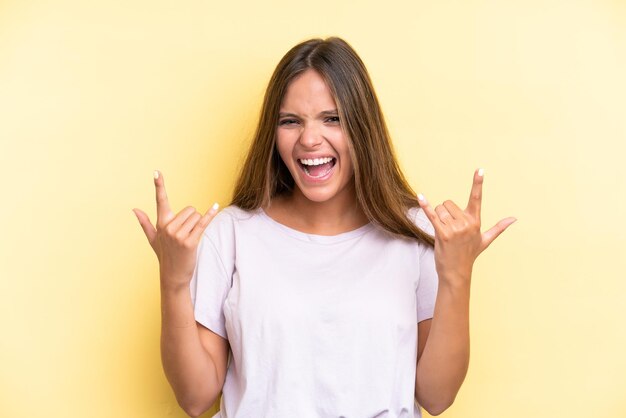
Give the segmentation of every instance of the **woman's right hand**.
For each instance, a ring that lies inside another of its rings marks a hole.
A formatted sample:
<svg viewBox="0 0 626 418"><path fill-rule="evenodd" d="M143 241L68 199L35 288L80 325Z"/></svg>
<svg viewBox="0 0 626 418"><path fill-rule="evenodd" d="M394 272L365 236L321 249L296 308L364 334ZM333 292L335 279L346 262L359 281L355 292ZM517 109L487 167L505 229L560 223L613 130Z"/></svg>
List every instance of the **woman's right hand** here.
<svg viewBox="0 0 626 418"><path fill-rule="evenodd" d="M171 211L164 184L163 175L158 171L154 171L155 180L157 212L156 228L152 224L147 215L139 209L133 209L144 232L159 261L161 282L161 286L170 289L179 289L189 285L196 265L197 248L203 232L216 214L218 207L217 203L203 215L190 206L183 209L176 215Z"/></svg>

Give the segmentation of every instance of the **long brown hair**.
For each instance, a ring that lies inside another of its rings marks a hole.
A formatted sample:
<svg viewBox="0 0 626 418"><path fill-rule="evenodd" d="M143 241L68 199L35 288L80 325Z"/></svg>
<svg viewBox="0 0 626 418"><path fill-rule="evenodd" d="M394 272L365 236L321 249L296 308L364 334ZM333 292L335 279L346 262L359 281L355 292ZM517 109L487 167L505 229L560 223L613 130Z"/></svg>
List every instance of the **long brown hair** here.
<svg viewBox="0 0 626 418"><path fill-rule="evenodd" d="M276 132L282 100L291 81L306 70L313 69L321 75L328 85L337 105L341 127L347 135L354 169L356 197L358 202L368 219L391 233L434 245L433 237L418 228L408 216L408 209L419 206L416 196L401 171L395 157L384 118L368 72L360 58L348 43L336 36L325 39L311 39L296 45L281 59L270 80L264 99L259 122L248 154L235 187L232 204L246 210L254 210L269 204L274 196L293 191L294 181L276 149Z"/></svg>

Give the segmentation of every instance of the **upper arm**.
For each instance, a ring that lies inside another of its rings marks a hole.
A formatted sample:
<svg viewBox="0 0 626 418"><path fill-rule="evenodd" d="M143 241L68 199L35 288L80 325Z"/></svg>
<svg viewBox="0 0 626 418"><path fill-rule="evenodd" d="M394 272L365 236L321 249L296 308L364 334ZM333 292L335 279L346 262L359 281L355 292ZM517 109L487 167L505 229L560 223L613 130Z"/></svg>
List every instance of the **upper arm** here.
<svg viewBox="0 0 626 418"><path fill-rule="evenodd" d="M228 359L230 347L228 340L224 338L197 322L196 323L200 340L204 349L210 356L214 364L216 372L216 378L219 385L219 390L218 392L222 390L224 384L228 363Z"/></svg>
<svg viewBox="0 0 626 418"><path fill-rule="evenodd" d="M418 322L417 327L418 336L417 349L417 358L416 365L419 360L422 354L427 341L432 321L432 318Z"/></svg>

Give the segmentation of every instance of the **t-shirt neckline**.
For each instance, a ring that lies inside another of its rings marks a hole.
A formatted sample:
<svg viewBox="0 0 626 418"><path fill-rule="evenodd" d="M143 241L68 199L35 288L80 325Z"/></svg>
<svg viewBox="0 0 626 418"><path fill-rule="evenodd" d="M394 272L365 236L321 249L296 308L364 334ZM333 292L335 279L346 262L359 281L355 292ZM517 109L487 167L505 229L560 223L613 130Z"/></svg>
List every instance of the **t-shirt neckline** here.
<svg viewBox="0 0 626 418"><path fill-rule="evenodd" d="M271 225L289 235L295 238L303 241L324 244L331 244L346 241L362 235L368 232L374 228L374 225L370 222L356 229L338 234L334 235L319 235L307 233L289 227L275 220L268 215L263 208L259 208L258 213L262 219L263 219Z"/></svg>

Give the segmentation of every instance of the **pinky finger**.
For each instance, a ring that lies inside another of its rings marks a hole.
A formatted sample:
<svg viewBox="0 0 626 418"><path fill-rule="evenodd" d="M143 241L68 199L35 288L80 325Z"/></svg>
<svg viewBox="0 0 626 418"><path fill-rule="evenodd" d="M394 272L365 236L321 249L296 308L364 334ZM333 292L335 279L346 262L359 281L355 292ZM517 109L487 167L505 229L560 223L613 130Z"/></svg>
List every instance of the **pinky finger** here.
<svg viewBox="0 0 626 418"><path fill-rule="evenodd" d="M440 220L435 210L431 207L429 203L422 194L418 194L418 201L421 207L424 211L428 219L429 219L436 231L440 229L442 225Z"/></svg>
<svg viewBox="0 0 626 418"><path fill-rule="evenodd" d="M192 229L188 238L188 239L198 243L201 235L215 215L217 214L219 206L216 202L202 217L196 224L193 229Z"/></svg>

